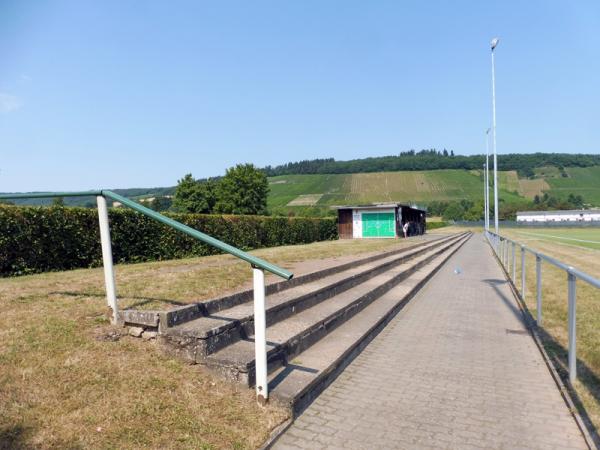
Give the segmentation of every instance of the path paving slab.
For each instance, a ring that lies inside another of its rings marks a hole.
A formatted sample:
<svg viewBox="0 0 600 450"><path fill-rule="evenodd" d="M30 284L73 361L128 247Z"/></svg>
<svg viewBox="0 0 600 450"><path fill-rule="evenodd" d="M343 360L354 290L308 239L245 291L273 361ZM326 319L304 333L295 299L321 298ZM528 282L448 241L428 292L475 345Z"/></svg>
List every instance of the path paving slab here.
<svg viewBox="0 0 600 450"><path fill-rule="evenodd" d="M317 399L303 413L274 445L275 449L357 448L362 449L392 448L509 449L584 449L588 448L523 320L522 314L499 266L481 235L475 235L460 248L413 299ZM406 288L401 282L396 288L400 296Z"/></svg>

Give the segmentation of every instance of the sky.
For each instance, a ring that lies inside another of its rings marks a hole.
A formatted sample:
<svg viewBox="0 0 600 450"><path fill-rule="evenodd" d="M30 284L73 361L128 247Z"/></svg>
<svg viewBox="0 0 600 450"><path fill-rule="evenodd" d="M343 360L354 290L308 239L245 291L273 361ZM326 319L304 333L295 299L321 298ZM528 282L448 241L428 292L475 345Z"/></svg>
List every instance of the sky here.
<svg viewBox="0 0 600 450"><path fill-rule="evenodd" d="M260 167L305 159L332 157L341 160L399 153L409 149L445 148L459 154L485 153L485 131L491 124L491 65L489 41L496 35L501 39L496 51L497 153L558 152L600 153L600 1L580 1L356 1L151 1L105 0L40 1L0 0L0 192L172 186L188 172L199 178L221 175L234 164L250 162Z"/></svg>

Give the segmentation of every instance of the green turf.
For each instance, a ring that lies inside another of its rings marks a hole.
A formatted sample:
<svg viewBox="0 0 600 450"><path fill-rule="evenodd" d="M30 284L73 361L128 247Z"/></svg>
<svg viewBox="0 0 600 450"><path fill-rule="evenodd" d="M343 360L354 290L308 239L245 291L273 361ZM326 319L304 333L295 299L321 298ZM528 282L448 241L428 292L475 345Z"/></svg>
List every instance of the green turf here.
<svg viewBox="0 0 600 450"><path fill-rule="evenodd" d="M529 238L536 238L545 241L550 241L558 244L581 247L600 250L600 228L532 228L530 229L523 229L515 230L516 233L521 234Z"/></svg>

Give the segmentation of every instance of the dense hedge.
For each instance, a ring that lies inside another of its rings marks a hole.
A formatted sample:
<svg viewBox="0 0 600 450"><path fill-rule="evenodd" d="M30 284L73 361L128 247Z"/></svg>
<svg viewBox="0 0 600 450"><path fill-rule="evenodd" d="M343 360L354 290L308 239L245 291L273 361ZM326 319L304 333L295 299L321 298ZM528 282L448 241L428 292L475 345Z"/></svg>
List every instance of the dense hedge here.
<svg viewBox="0 0 600 450"><path fill-rule="evenodd" d="M102 265L97 213L96 209L52 207L17 207L0 205L0 275L5 276L96 266ZM176 220L239 248L246 250L273 246L306 243L337 238L336 220L328 219L270 217L258 216L232 216L185 214L166 214ZM215 254L217 250L179 232L131 210L110 209L110 219L114 261L120 263L149 261Z"/></svg>
<svg viewBox="0 0 600 450"><path fill-rule="evenodd" d="M436 229L444 227L449 225L449 223L445 221L441 221L433 222L427 221L426 224L426 230L430 231Z"/></svg>

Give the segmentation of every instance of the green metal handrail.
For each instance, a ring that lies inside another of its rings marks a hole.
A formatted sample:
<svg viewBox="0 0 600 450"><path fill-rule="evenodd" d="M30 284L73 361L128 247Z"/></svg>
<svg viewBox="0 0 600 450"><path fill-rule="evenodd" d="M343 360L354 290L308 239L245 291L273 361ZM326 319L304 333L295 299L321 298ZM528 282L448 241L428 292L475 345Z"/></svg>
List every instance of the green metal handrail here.
<svg viewBox="0 0 600 450"><path fill-rule="evenodd" d="M102 190L100 191L66 192L51 192L8 194L0 194L0 199L44 198L61 197L104 196L118 202L155 220L173 228L222 251L228 253L249 263L254 267L265 270L288 280L293 277L293 273L252 255L181 223L176 221L125 197L108 190Z"/></svg>

